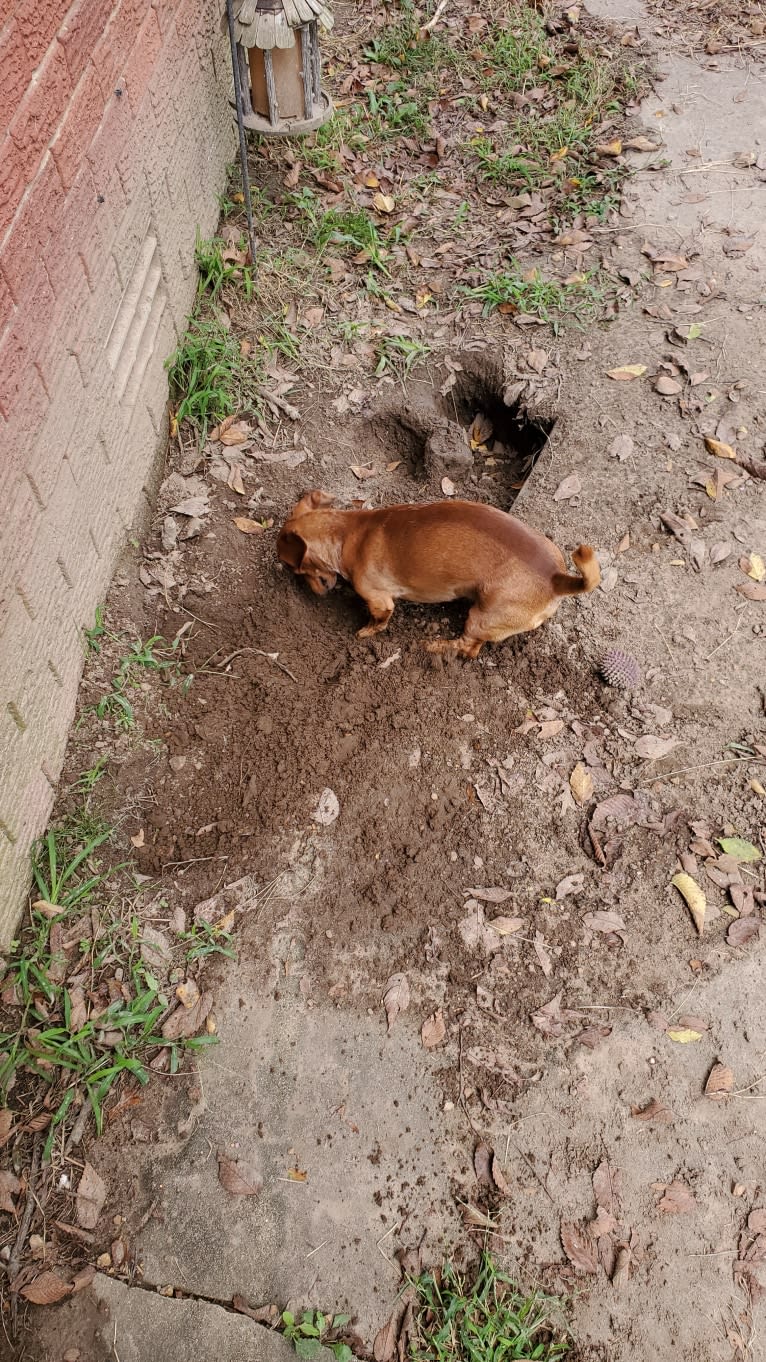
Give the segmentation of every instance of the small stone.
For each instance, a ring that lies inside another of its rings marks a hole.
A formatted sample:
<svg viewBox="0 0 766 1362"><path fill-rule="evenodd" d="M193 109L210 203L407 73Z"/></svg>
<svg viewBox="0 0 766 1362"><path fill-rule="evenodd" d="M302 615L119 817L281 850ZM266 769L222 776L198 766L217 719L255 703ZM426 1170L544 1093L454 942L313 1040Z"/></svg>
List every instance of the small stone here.
<svg viewBox="0 0 766 1362"><path fill-rule="evenodd" d="M170 767L174 772L178 772L182 770L186 764L187 758L185 755L175 755L170 758L169 763Z"/></svg>
<svg viewBox="0 0 766 1362"><path fill-rule="evenodd" d="M171 1284L158 1288L158 1294L161 1296L171 1298L174 1296L174 1288Z"/></svg>
<svg viewBox="0 0 766 1362"><path fill-rule="evenodd" d="M103 1270L111 1268L112 1264L111 1253L105 1252L98 1256L96 1263L96 1267Z"/></svg>
<svg viewBox="0 0 766 1362"><path fill-rule="evenodd" d="M114 1266L118 1268L124 1263L126 1255L126 1248L124 1242L120 1239L116 1239L111 1246L111 1256Z"/></svg>
<svg viewBox="0 0 766 1362"><path fill-rule="evenodd" d="M63 1355L62 1362L80 1362L81 1356L81 1352L79 1348L69 1348Z"/></svg>
<svg viewBox="0 0 766 1362"><path fill-rule="evenodd" d="M602 658L599 668L600 674L609 685L622 690L634 690L641 682L641 673L639 665L633 656L619 649L609 649Z"/></svg>

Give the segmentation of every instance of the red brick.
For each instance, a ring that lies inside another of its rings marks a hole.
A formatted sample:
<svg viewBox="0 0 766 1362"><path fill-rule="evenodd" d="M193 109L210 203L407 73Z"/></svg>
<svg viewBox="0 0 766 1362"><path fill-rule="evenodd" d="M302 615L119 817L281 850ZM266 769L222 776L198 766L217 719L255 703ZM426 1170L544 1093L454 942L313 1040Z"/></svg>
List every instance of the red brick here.
<svg viewBox="0 0 766 1362"><path fill-rule="evenodd" d="M114 7L115 0L81 0L72 6L66 20L59 30L58 39L63 46L70 75L73 85L77 83L88 62L102 41Z"/></svg>
<svg viewBox="0 0 766 1362"><path fill-rule="evenodd" d="M0 239L8 227L15 213L24 191L25 183L25 155L16 146L8 134L0 144Z"/></svg>
<svg viewBox="0 0 766 1362"><path fill-rule="evenodd" d="M52 42L67 11L71 8L72 0L46 0L43 4L38 0L21 0L16 9L16 18L32 69L39 63Z"/></svg>
<svg viewBox="0 0 766 1362"><path fill-rule="evenodd" d="M64 203L64 193L54 161L47 155L36 178L27 190L14 220L10 234L2 253L2 268L16 302L22 303L37 263L45 251L52 235L58 228Z"/></svg>
<svg viewBox="0 0 766 1362"><path fill-rule="evenodd" d="M17 402L10 413L4 436L7 443L4 447L23 451L35 437L49 406L49 399L39 374L34 366L30 364L22 373L19 384L22 400ZM3 357L3 368L0 372L0 412L2 411L3 401L2 392L4 388L6 376ZM3 353L3 341L0 339L0 357Z"/></svg>
<svg viewBox="0 0 766 1362"><path fill-rule="evenodd" d="M132 49L124 70L124 76L128 95L134 115L138 113L143 97L152 79L156 63L162 48L163 40L155 12L151 10Z"/></svg>
<svg viewBox="0 0 766 1362"><path fill-rule="evenodd" d="M63 52L57 45L51 51L39 71L35 76L9 129L12 140L22 158L22 171L25 185L30 183L34 176L71 95L71 85Z"/></svg>
<svg viewBox="0 0 766 1362"><path fill-rule="evenodd" d="M72 283L71 271L73 264L82 262L91 288L109 250L109 233L105 242L101 235L101 215L94 182L88 166L84 164L68 193L56 225L55 239L45 257L46 267L57 299L70 296Z"/></svg>
<svg viewBox="0 0 766 1362"><path fill-rule="evenodd" d="M7 129L19 105L29 82L30 72L30 65L22 40L18 24L15 19L0 33L0 70L2 74L2 82L0 86L0 128Z"/></svg>
<svg viewBox="0 0 766 1362"><path fill-rule="evenodd" d="M52 298L49 315L40 335L34 339L33 357L47 389L50 394L59 380L62 369L69 354L79 355L82 323L91 296L81 259L75 255L68 264L66 286Z"/></svg>
<svg viewBox="0 0 766 1362"><path fill-rule="evenodd" d="M83 74L51 147L51 153L56 163L64 188L68 191L75 179L82 163L86 151L94 137L104 112L104 97L95 67L90 63Z"/></svg>
<svg viewBox="0 0 766 1362"><path fill-rule="evenodd" d="M149 10L148 0L122 0L107 29L94 50L93 58L100 75L105 94L113 90L119 84L118 77L122 77L123 69Z"/></svg>
<svg viewBox="0 0 766 1362"><path fill-rule="evenodd" d="M14 311L14 303L12 295L6 279L0 269L0 336L11 321Z"/></svg>
<svg viewBox="0 0 766 1362"><path fill-rule="evenodd" d="M99 128L86 154L88 164L92 173L97 193L104 194L104 187L110 182L118 161L131 135L133 122L129 103L124 94L120 97L113 94L110 101L107 105Z"/></svg>
<svg viewBox="0 0 766 1362"><path fill-rule="evenodd" d="M152 6L155 10L160 28L164 36L168 33L172 25L174 14L178 6L173 0L152 0Z"/></svg>
<svg viewBox="0 0 766 1362"><path fill-rule="evenodd" d="M39 368L39 360L52 343L51 315L54 303L54 295L44 265L40 262L31 281L23 308L18 310L0 346L0 407L8 417L20 395L23 371L32 364Z"/></svg>

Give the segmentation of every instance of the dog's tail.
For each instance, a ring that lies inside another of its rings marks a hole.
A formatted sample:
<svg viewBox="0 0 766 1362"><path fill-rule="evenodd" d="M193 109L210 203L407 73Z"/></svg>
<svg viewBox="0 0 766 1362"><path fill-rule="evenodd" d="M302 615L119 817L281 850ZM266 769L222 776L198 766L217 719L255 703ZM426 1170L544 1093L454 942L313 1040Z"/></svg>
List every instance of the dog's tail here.
<svg viewBox="0 0 766 1362"><path fill-rule="evenodd" d="M572 552L573 560L581 575L573 575L565 573L555 573L553 577L553 588L558 595L573 595L591 592L598 586L601 580L600 566L594 549L586 545L581 545Z"/></svg>

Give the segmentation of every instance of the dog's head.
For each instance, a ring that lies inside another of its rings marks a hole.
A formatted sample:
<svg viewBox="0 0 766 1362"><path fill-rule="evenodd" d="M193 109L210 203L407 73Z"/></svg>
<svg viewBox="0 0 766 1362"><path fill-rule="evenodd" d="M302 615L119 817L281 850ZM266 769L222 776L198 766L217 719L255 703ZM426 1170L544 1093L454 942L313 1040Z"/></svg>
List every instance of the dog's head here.
<svg viewBox="0 0 766 1362"><path fill-rule="evenodd" d="M303 576L313 593L322 597L336 585L338 574L322 557L321 542L317 542L304 518L313 512L335 506L334 498L319 490L307 494L297 503L279 534L277 542L278 559L288 566L298 575Z"/></svg>

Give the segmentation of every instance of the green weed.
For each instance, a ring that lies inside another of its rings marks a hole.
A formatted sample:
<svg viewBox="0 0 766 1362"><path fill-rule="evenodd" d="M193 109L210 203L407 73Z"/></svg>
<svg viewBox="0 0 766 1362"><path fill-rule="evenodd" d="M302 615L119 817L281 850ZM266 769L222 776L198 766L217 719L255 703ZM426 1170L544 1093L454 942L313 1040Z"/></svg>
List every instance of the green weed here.
<svg viewBox="0 0 766 1362"><path fill-rule="evenodd" d="M209 240L201 238L198 230L195 241L195 260L199 272L198 293L207 294L214 300L226 284L242 283L247 300L251 299L254 285L252 267L225 257L232 254L231 249L223 239L216 237Z"/></svg>
<svg viewBox="0 0 766 1362"><path fill-rule="evenodd" d="M375 372L377 377L390 372L402 382L409 376L415 365L428 357L433 349L424 342L403 336L394 335L384 337L381 343L378 362Z"/></svg>
<svg viewBox="0 0 766 1362"><path fill-rule="evenodd" d="M100 652L101 645L100 641L107 633L104 622L104 606L98 605L95 610L94 625L90 628L84 628L83 631L85 638L88 651L98 653Z"/></svg>
<svg viewBox="0 0 766 1362"><path fill-rule="evenodd" d="M603 294L589 276L582 276L577 282L567 283L543 279L538 272L523 274L517 261L511 259L509 269L491 273L476 287L466 290L465 296L482 303L485 317L502 305L512 312L536 317L556 327L561 318L569 318L580 322L595 319Z"/></svg>
<svg viewBox="0 0 766 1362"><path fill-rule="evenodd" d="M218 423L239 408L245 395L246 380L253 368L243 360L235 336L216 319L193 317L182 340L174 353L166 362L171 390L178 403L176 417L179 423L185 420L197 429L204 440L209 426Z"/></svg>
<svg viewBox="0 0 766 1362"><path fill-rule="evenodd" d="M216 954L232 959L237 958L232 934L218 926L203 920L195 924L191 930L180 934L180 938L186 945L185 955L188 963Z"/></svg>
<svg viewBox="0 0 766 1362"><path fill-rule="evenodd" d="M39 901L58 906L63 910L71 908L86 900L103 881L104 876L101 870L89 864L94 852L110 836L111 828L105 828L83 846L71 848L54 829L50 829L44 839L36 844L32 854L32 870ZM85 880L79 876L83 867L90 872Z"/></svg>
<svg viewBox="0 0 766 1362"><path fill-rule="evenodd" d="M351 1318L347 1315L324 1315L321 1311L306 1310L297 1321L291 1311L284 1311L281 1317L284 1336L292 1343L298 1357L308 1362L318 1358L333 1356L336 1362L352 1362L353 1356L351 1348L345 1343L332 1336L346 1326Z"/></svg>
<svg viewBox="0 0 766 1362"><path fill-rule="evenodd" d="M95 704L95 711L98 718L111 717L119 731L127 731L134 727L135 721L134 711L126 692L138 685L145 672L159 673L166 679L178 673L179 663L172 655L177 643L168 646L162 636L154 636L145 642L136 641L122 657L112 683L112 689ZM158 650L157 644L164 644L163 650Z"/></svg>
<svg viewBox="0 0 766 1362"><path fill-rule="evenodd" d="M425 1273L416 1283L417 1301L414 1338L409 1349L413 1362L517 1362L559 1362L570 1348L561 1328L554 1320L559 1302L537 1292L526 1294L496 1264L488 1252L483 1252L474 1280L470 1284L449 1264L440 1272Z"/></svg>

